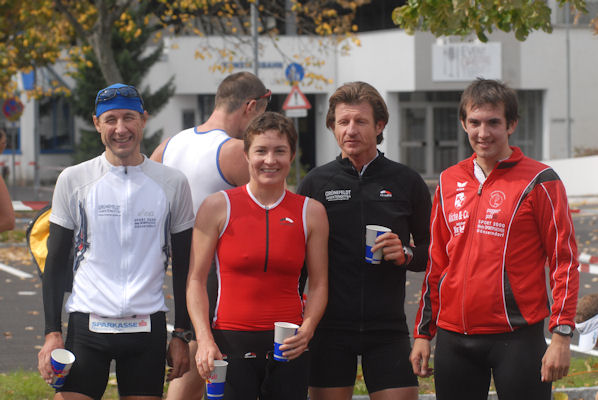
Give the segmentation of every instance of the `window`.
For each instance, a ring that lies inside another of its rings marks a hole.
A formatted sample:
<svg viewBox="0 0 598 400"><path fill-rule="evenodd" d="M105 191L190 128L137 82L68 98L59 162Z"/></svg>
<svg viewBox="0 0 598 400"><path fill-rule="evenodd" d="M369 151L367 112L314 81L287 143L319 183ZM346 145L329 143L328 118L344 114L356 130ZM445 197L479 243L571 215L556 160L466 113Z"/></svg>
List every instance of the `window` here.
<svg viewBox="0 0 598 400"><path fill-rule="evenodd" d="M467 136L463 130L459 121L458 111L460 92L408 92L399 94L401 114L400 144L400 161L404 163L426 177L435 177L443 170L468 157L472 152ZM509 144L520 147L524 154L539 161L542 157L542 111L543 95L541 91L517 91L520 117L516 131L509 139Z"/></svg>
<svg viewBox="0 0 598 400"><path fill-rule="evenodd" d="M20 128L16 124L8 122L3 115L0 119L0 129L4 130L7 136L6 147L2 154L12 154L14 149L14 154L20 154Z"/></svg>
<svg viewBox="0 0 598 400"><path fill-rule="evenodd" d="M183 110L182 113L182 130L195 127L196 123L195 122L195 114L194 110Z"/></svg>
<svg viewBox="0 0 598 400"><path fill-rule="evenodd" d="M199 113L199 120L201 124L207 120L214 109L215 99L215 95L198 95L197 98Z"/></svg>
<svg viewBox="0 0 598 400"><path fill-rule="evenodd" d="M73 136L74 128L70 105L63 96L52 96L54 97L41 98L39 106L39 119L40 153L50 153L73 152Z"/></svg>
<svg viewBox="0 0 598 400"><path fill-rule="evenodd" d="M518 91L519 109L520 116L517 127L514 133L510 136L509 141L511 145L520 147L524 154L529 157L538 160L542 160L542 104L543 100L541 91Z"/></svg>

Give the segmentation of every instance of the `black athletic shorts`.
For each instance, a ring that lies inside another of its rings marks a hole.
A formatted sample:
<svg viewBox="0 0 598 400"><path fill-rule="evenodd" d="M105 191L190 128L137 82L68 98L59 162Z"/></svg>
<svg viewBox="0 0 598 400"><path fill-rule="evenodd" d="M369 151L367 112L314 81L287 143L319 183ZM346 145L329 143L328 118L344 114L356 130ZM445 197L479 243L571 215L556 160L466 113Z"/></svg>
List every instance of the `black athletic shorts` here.
<svg viewBox="0 0 598 400"><path fill-rule="evenodd" d="M111 360L115 359L118 388L120 396L162 396L164 383L166 346L167 335L165 313L161 311L151 315L151 332L114 334L110 333L97 333L89 331L89 314L75 312L70 314L65 347L75 355L76 359L66 379L65 385L57 391L81 393L94 399L101 400L108 381Z"/></svg>
<svg viewBox="0 0 598 400"><path fill-rule="evenodd" d="M288 362L281 362L274 360L272 356L274 337L274 331L261 331L253 332L245 331L213 330L213 335L216 343L228 362L224 399L229 400L305 400L307 396L308 382L309 352L305 352L302 356Z"/></svg>
<svg viewBox="0 0 598 400"><path fill-rule="evenodd" d="M309 385L313 387L325 388L353 386L356 378L357 364L357 357L361 354L361 363L365 382L369 393L375 392L386 389L418 386L418 381L413 372L409 357L411 346L409 336L395 332L381 331L361 332L321 329L316 332L310 344L310 374Z"/></svg>
<svg viewBox="0 0 598 400"><path fill-rule="evenodd" d="M541 369L542 359L547 347L544 336L543 321L530 326L523 327L509 333L491 334L465 335L438 328L434 360L436 395L439 400L465 399L470 400L487 399L491 376L493 377L499 399L520 400L549 400L551 396L551 382L541 382Z"/></svg>

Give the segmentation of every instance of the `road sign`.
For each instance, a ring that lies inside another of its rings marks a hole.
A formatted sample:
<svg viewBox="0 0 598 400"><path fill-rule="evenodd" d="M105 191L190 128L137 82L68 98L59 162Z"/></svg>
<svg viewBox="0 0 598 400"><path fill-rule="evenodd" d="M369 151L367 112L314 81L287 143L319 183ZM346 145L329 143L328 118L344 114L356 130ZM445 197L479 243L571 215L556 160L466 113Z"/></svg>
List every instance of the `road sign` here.
<svg viewBox="0 0 598 400"><path fill-rule="evenodd" d="M18 120L21 116L23 112L24 106L18 98L12 97L14 98L9 98L4 101L2 108L3 113L8 120L13 122Z"/></svg>
<svg viewBox="0 0 598 400"><path fill-rule="evenodd" d="M290 118L294 118L307 117L308 111L307 113L307 109L291 109L289 110L285 110L285 115Z"/></svg>
<svg viewBox="0 0 598 400"><path fill-rule="evenodd" d="M301 64L297 63L292 63L287 66L287 67L285 71L285 75L288 81L292 82L294 84L300 82L304 77L304 69Z"/></svg>
<svg viewBox="0 0 598 400"><path fill-rule="evenodd" d="M304 110L311 109L311 105L304 94L301 91L297 85L292 87L291 91L284 101L282 108L284 110Z"/></svg>

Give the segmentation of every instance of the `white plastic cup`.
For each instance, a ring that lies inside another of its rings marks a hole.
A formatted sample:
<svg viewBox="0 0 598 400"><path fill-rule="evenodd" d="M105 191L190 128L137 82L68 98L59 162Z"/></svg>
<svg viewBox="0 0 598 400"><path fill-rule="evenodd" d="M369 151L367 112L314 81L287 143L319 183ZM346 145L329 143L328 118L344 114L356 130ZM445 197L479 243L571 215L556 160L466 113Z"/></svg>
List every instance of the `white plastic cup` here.
<svg viewBox="0 0 598 400"><path fill-rule="evenodd" d="M365 259L367 263L374 264L380 264L383 257L382 248L378 249L376 252L372 253L371 248L375 245L375 241L377 237L387 232L391 232L391 229L383 226L375 225L366 225L366 246Z"/></svg>
<svg viewBox="0 0 598 400"><path fill-rule="evenodd" d="M285 362L289 362L288 358L282 355L283 351L280 350L280 346L282 346L285 339L296 335L299 326L293 323L285 322L275 322L274 337L274 349L273 358L278 361Z"/></svg>
<svg viewBox="0 0 598 400"><path fill-rule="evenodd" d="M226 373L228 362L223 360L214 360L214 370L211 374L206 381L206 393L207 399L223 399L224 395L224 391L226 378Z"/></svg>
<svg viewBox="0 0 598 400"><path fill-rule="evenodd" d="M65 349L56 349L51 352L51 364L54 375L50 384L53 387L57 389L62 387L64 385L66 377L68 374L75 360L74 354L69 351Z"/></svg>

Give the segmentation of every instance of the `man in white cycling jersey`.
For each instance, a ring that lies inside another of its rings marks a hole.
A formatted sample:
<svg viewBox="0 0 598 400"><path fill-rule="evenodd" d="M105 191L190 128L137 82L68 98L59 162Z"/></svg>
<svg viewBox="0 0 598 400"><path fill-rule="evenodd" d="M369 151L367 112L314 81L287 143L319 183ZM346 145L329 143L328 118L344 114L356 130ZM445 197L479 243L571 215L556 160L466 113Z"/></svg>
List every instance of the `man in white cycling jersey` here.
<svg viewBox="0 0 598 400"><path fill-rule="evenodd" d="M67 348L77 357L63 386L56 391L55 399L101 399L107 384L111 361L115 360L119 394L124 399L161 399L164 382L165 360L172 366L167 378L173 379L185 373L190 363L187 341L175 336L166 350L167 336L163 284L168 261L172 257L173 285L175 304L175 329L178 333L190 328L186 307L185 286L188 269L190 239L194 218L189 184L181 172L152 161L140 153L140 144L147 118L142 98L134 86L115 84L97 92L93 122L105 146L105 152L96 158L65 169L58 178L53 196L47 259L43 279L43 294L45 317L45 342L38 356L38 368L43 378L50 383L53 376L49 358L53 349ZM74 269L72 291L65 305L69 318L66 341L62 338L61 313L68 267ZM72 247L75 252L73 265L68 265L67 259Z"/></svg>

